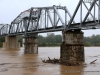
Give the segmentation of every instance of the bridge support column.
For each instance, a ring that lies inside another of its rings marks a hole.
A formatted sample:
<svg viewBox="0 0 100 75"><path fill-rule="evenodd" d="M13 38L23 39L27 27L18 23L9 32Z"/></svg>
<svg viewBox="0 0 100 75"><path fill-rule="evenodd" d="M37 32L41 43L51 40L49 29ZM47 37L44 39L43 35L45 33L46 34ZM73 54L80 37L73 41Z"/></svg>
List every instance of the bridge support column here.
<svg viewBox="0 0 100 75"><path fill-rule="evenodd" d="M15 50L20 48L20 43L18 41L18 37L16 36L6 36L5 41L4 43L3 41L3 48L7 49L8 50Z"/></svg>
<svg viewBox="0 0 100 75"><path fill-rule="evenodd" d="M61 63L70 65L74 65L79 64L83 62L84 62L84 51L83 38L83 32L80 30L76 30L72 31L69 31L61 33L63 34L63 41L61 45L61 51L60 54L61 52L60 60L61 58Z"/></svg>
<svg viewBox="0 0 100 75"><path fill-rule="evenodd" d="M24 46L25 52L24 50L25 54L34 53L38 54L38 41L37 37L25 37L24 42Z"/></svg>

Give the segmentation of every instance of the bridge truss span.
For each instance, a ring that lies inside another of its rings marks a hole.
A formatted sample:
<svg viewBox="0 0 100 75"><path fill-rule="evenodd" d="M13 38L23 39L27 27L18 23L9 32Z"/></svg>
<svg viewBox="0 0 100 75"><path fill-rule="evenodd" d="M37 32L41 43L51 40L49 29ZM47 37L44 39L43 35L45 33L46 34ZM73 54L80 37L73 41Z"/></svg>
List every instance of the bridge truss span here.
<svg viewBox="0 0 100 75"><path fill-rule="evenodd" d="M19 34L32 33L39 33L51 31L60 31L64 29L66 29L67 21L67 17L69 17L69 21L70 20L72 16L71 15L66 7L60 6L55 6L55 5L51 7L32 7L32 8L25 11L18 15L17 18L14 19L11 23L11 25L5 25L2 27L1 27L0 31L0 35L15 35ZM61 15L59 12L63 12L64 14ZM73 22L74 24L74 21Z"/></svg>
<svg viewBox="0 0 100 75"><path fill-rule="evenodd" d="M79 3L78 3L76 8L73 14L71 16L71 14L67 8L66 6L56 6L54 5L50 7L33 7L20 13L11 23L12 24L1 24L0 27L0 36L4 36L9 35L9 36L16 35L24 35L28 34L48 32L57 31L61 31L66 30L64 31L79 29L83 30L90 29L96 29L100 28L100 0L92 0L92 1L87 3L87 2L83 0L79 0ZM76 17L78 17L78 22L76 18Z"/></svg>

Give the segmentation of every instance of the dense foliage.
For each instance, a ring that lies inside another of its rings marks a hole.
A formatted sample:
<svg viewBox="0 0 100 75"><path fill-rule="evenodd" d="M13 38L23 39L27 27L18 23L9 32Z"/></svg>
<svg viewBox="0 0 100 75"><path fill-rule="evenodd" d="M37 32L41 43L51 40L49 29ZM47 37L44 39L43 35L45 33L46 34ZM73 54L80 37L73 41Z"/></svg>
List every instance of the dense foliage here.
<svg viewBox="0 0 100 75"><path fill-rule="evenodd" d="M60 35L56 35L53 33L48 33L46 37L42 36L43 35L38 35L38 42L39 46L59 46L61 44L62 40L62 36ZM100 35L91 35L93 36L85 37L84 38L84 45L87 46L100 46ZM0 37L0 47L2 47L2 45L5 40L5 38L4 37ZM22 47L22 36L18 36L19 41L21 44Z"/></svg>
<svg viewBox="0 0 100 75"><path fill-rule="evenodd" d="M62 36L60 35L56 35L52 33L49 33L49 35L48 33L46 37L44 37L41 35L38 36L39 40L39 46L59 46L61 44L62 40ZM100 35L96 35L92 34L94 35L88 37L84 37L84 45L87 46L100 46Z"/></svg>
<svg viewBox="0 0 100 75"><path fill-rule="evenodd" d="M87 46L100 46L100 35L93 35L90 37L84 37L84 45Z"/></svg>
<svg viewBox="0 0 100 75"><path fill-rule="evenodd" d="M62 36L60 35L56 35L53 33L48 33L46 37L45 37L41 35L38 36L38 40L39 46L59 46L61 44L62 40Z"/></svg>

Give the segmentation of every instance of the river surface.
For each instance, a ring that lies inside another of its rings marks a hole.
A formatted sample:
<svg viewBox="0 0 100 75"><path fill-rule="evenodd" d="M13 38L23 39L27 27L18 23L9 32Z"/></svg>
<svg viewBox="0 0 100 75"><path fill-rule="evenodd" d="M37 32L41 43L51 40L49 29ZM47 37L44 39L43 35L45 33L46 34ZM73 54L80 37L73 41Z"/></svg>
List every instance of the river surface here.
<svg viewBox="0 0 100 75"><path fill-rule="evenodd" d="M86 65L82 66L66 66L58 64L43 63L41 60L41 58L47 60L49 56L52 59L56 58L59 59L60 57L60 47L39 47L38 50L39 48L38 54L24 54L24 51L22 47L20 50L8 50L0 49L0 75L100 75L100 47L85 47L85 61ZM97 59L97 61L95 61L95 64L90 64L90 62L94 60Z"/></svg>

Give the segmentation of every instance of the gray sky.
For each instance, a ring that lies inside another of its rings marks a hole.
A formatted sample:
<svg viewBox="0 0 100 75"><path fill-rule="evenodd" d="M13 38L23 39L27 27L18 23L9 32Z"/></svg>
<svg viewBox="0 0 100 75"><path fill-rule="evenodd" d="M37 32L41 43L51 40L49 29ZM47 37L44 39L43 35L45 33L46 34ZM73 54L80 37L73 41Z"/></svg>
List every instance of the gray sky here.
<svg viewBox="0 0 100 75"><path fill-rule="evenodd" d="M56 5L67 6L67 7L71 14L73 14L74 11L77 5L79 0L0 0L0 24L3 23L8 24L6 23L10 24L11 22L12 21L22 12L25 10L26 10L32 7L42 7ZM84 31L84 35L87 36L91 36L93 34L99 34L100 30L100 29L96 29L98 30L88 30ZM61 32L57 32L56 34L61 34Z"/></svg>

